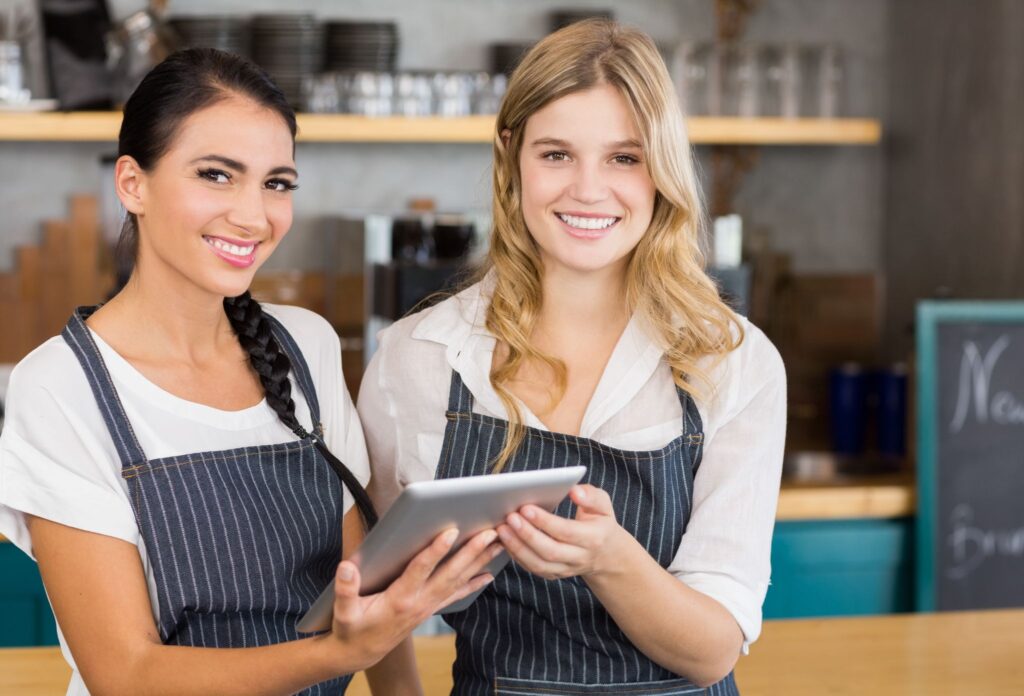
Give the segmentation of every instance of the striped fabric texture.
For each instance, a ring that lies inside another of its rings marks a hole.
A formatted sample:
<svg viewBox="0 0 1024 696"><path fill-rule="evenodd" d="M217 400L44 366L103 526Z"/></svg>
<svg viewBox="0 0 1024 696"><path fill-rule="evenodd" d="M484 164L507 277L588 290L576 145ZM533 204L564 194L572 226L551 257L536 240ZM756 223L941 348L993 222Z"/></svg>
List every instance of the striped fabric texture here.
<svg viewBox="0 0 1024 696"><path fill-rule="evenodd" d="M738 692L732 675L706 690L654 663L631 643L580 577L549 581L534 575L512 562L467 610L444 617L456 632L457 658L453 666L454 696L592 694L638 694L666 696L689 694L736 696ZM602 488L610 495L620 524L666 569L675 555L690 516L694 475L701 460L703 436L701 419L695 404L683 390L677 390L684 416L683 434L661 449L652 451L629 451L612 448L588 439L528 428L523 444L503 469L508 472L585 465L588 469L583 482ZM504 442L507 421L472 413L473 397L456 371L452 374L444 443L436 477L447 478L488 474ZM576 506L567 499L555 511L566 518L575 518Z"/></svg>
<svg viewBox="0 0 1024 696"><path fill-rule="evenodd" d="M166 644L201 647L256 647L300 638L294 626L332 579L341 556L342 490L337 477L309 439L273 445L192 454L149 461L140 447L93 338L84 323L93 308L80 308L69 322L62 335L81 363L119 454L131 501L155 576L161 640ZM271 318L274 334L292 362L294 376L307 401L319 436L319 406L309 369L296 343L280 323ZM342 694L351 678L347 676L305 689L302 694Z"/></svg>

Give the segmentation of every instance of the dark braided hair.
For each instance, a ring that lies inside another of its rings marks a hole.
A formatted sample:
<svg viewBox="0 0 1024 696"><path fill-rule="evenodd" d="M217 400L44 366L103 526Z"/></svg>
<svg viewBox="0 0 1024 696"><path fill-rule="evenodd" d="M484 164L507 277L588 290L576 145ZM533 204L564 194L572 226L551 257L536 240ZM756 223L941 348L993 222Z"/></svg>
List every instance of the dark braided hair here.
<svg viewBox="0 0 1024 696"><path fill-rule="evenodd" d="M279 114L295 139L297 131L295 113L282 92L262 69L244 58L215 49L196 48L176 52L148 73L125 104L119 139L118 156L132 156L143 170L150 171L170 147L182 122L193 113L237 94ZM263 387L267 401L283 423L301 438L311 440L352 494L365 523L370 528L376 523L377 515L365 490L348 468L331 453L318 432L309 432L297 421L289 376L291 362L274 337L270 320L247 291L241 296L224 299L224 308L231 325ZM131 274L138 252L138 223L134 215L128 214L117 247L119 274L124 278Z"/></svg>
<svg viewBox="0 0 1024 696"><path fill-rule="evenodd" d="M239 296L224 299L225 311L235 333L249 357L250 364L258 376L263 387L267 401L283 423L302 439L310 438L351 493L367 527L376 525L377 516L368 494L350 470L330 452L320 435L306 431L295 416L295 405L291 395L291 385L288 375L291 368L291 362L273 335L270 322L259 303L251 297L248 291Z"/></svg>

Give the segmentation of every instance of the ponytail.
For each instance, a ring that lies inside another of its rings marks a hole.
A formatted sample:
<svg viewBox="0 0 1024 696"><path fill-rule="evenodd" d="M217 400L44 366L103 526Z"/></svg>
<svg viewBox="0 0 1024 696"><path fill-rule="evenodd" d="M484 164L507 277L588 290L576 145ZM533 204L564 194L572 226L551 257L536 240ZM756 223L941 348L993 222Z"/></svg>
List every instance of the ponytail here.
<svg viewBox="0 0 1024 696"><path fill-rule="evenodd" d="M302 439L309 438L331 466L346 488L351 492L367 529L372 528L376 523L378 518L368 494L351 471L331 453L320 436L306 431L295 416L295 403L291 396L291 383L288 377L292 363L273 335L270 321L257 301L247 292L237 297L224 299L224 308L233 330L249 358L250 364L260 379L268 403L283 423Z"/></svg>

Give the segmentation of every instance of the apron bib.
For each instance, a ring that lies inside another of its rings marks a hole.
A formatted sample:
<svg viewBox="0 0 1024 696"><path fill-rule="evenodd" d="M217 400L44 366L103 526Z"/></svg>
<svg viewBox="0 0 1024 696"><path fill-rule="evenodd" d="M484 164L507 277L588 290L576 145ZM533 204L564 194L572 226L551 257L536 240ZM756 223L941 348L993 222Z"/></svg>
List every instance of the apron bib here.
<svg viewBox="0 0 1024 696"><path fill-rule="evenodd" d="M456 631L457 658L453 666L454 696L554 696L560 694L626 694L668 696L699 694L738 696L732 674L706 690L653 662L630 642L580 577L546 581L514 563L509 564L467 610L444 617ZM677 389L684 416L682 434L663 448L651 451L629 451L608 447L590 439L529 428L521 445L503 469L508 472L585 465L588 469L582 482L604 489L611 498L619 523L632 534L664 569L669 566L675 555L691 513L693 481L702 456L702 422L695 404L683 390ZM508 421L472 413L473 397L456 371L452 375L444 444L436 475L437 479L488 474L503 445ZM577 507L566 498L554 512L560 516L574 519Z"/></svg>
<svg viewBox="0 0 1024 696"><path fill-rule="evenodd" d="M80 308L71 318L62 335L80 362L118 451L131 502L155 577L159 635L164 644L214 648L265 646L299 638L295 624L331 580L341 559L342 489L337 477L310 439L148 460L137 439L94 340L84 322L94 308ZM308 366L293 339L279 322L269 316L275 337L291 361L294 374L309 407L316 437L322 437L317 397ZM301 694L343 694L351 676L346 676L309 687Z"/></svg>

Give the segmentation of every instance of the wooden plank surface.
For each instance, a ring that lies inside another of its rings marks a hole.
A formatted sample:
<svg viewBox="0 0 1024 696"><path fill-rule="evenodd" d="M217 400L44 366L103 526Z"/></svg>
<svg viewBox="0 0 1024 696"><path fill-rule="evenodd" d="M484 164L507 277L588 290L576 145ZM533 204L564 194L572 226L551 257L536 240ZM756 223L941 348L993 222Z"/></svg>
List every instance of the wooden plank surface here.
<svg viewBox="0 0 1024 696"><path fill-rule="evenodd" d="M412 142L441 143L445 142L490 143L493 137L494 116L486 115L453 118L431 117L415 118L393 117L374 118L342 114L299 114L299 140L311 142ZM874 145L881 141L881 123L873 119L791 119L695 117L687 121L690 138L696 144L833 145ZM115 141L122 116L117 112L76 112L66 113L47 112L43 113L0 113L0 140L19 141Z"/></svg>
<svg viewBox="0 0 1024 696"><path fill-rule="evenodd" d="M846 485L814 486L784 486L780 492L776 519L782 521L821 519L882 518L910 516L915 512L915 492L913 482L909 480L903 481L857 483L854 479Z"/></svg>
<svg viewBox="0 0 1024 696"><path fill-rule="evenodd" d="M898 615L858 618L767 621L761 638L752 646L750 655L742 657L735 671L742 696L821 696L861 696L866 693L875 696L1020 696L1024 691L1024 610ZM57 648L0 649L0 693L27 696L56 696L65 692L69 671ZM448 694L451 685L450 665L455 653L452 636L416 638L416 649L426 696ZM368 696L365 680L360 674L348 691L348 696Z"/></svg>

